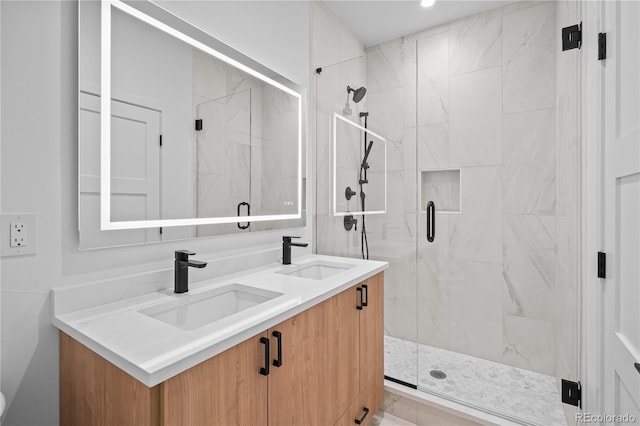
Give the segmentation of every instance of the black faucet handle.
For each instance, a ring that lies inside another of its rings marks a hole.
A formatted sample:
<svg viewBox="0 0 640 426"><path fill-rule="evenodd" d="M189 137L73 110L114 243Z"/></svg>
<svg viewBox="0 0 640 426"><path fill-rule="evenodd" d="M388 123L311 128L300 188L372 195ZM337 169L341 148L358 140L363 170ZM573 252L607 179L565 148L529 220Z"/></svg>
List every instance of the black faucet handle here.
<svg viewBox="0 0 640 426"><path fill-rule="evenodd" d="M176 250L175 253L175 260L180 261L188 261L188 257L197 253L186 250Z"/></svg>
<svg viewBox="0 0 640 426"><path fill-rule="evenodd" d="M207 266L207 262L199 261L195 260L192 260L188 261L188 266L191 267L199 268L203 268Z"/></svg>
<svg viewBox="0 0 640 426"><path fill-rule="evenodd" d="M291 242L291 239L297 239L302 238L299 236L283 236L283 242Z"/></svg>

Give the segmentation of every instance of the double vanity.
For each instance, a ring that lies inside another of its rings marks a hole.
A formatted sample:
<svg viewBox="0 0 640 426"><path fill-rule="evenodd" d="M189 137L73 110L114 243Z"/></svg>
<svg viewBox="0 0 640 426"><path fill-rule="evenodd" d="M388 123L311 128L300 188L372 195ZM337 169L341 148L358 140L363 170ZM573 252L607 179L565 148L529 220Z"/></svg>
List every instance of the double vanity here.
<svg viewBox="0 0 640 426"><path fill-rule="evenodd" d="M70 306L64 299L72 296L70 291L54 292L54 324L60 331L60 422L64 425L104 424L133 425L300 425L367 424L383 400L383 271L388 265L382 262L314 255L298 258L292 265L273 264L230 275L191 284L188 292L179 294L169 289L75 310L57 309L55 305Z"/></svg>

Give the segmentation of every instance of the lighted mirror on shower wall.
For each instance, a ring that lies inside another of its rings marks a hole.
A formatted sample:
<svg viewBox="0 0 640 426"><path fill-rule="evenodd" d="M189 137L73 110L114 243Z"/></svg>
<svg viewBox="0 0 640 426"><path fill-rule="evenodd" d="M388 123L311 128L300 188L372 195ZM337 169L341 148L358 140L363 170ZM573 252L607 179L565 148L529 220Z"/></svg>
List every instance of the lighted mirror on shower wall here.
<svg viewBox="0 0 640 426"><path fill-rule="evenodd" d="M91 2L79 3L79 224L81 249L253 231L285 227L304 226L303 202L303 91L301 87L232 49L151 2Z"/></svg>
<svg viewBox="0 0 640 426"><path fill-rule="evenodd" d="M332 139L333 175L333 212L335 216L384 214L387 209L387 150L385 138L354 122L334 112L332 125L333 133Z"/></svg>

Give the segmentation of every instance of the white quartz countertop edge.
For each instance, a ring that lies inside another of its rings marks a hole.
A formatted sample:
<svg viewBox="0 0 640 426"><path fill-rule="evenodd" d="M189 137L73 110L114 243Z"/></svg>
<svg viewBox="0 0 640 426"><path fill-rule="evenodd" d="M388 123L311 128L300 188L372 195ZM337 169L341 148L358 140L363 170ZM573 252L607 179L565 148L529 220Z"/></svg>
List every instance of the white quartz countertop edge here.
<svg viewBox="0 0 640 426"><path fill-rule="evenodd" d="M79 311L53 316L52 324L147 386L152 387L252 337L285 320L326 300L387 268L389 263L384 262L318 255L310 255L295 259L292 265L272 264L223 277L190 284L190 294L197 294L233 283L237 283L283 293L281 297L265 303L263 309L244 311L234 315L235 322L220 322L207 325L191 331L185 331L151 318L139 312L142 309L163 303L177 296L170 290L127 299ZM314 280L276 273L285 268L294 269L315 261L343 264L349 264L351 268L322 280Z"/></svg>

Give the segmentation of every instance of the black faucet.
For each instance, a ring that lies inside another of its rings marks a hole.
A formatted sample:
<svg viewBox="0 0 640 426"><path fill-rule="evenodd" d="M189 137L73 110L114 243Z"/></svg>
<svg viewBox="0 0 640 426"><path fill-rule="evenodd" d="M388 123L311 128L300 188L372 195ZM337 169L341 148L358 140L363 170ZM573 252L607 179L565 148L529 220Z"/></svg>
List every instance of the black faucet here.
<svg viewBox="0 0 640 426"><path fill-rule="evenodd" d="M188 292L188 267L203 268L208 264L205 262L193 260L191 262L188 257L196 254L186 250L175 251L175 272L174 293L183 293Z"/></svg>
<svg viewBox="0 0 640 426"><path fill-rule="evenodd" d="M283 236L283 240L282 244L283 252L282 261L285 266L291 264L291 246L302 247L307 247L309 243L293 243L291 240L294 238L301 238L296 236Z"/></svg>

